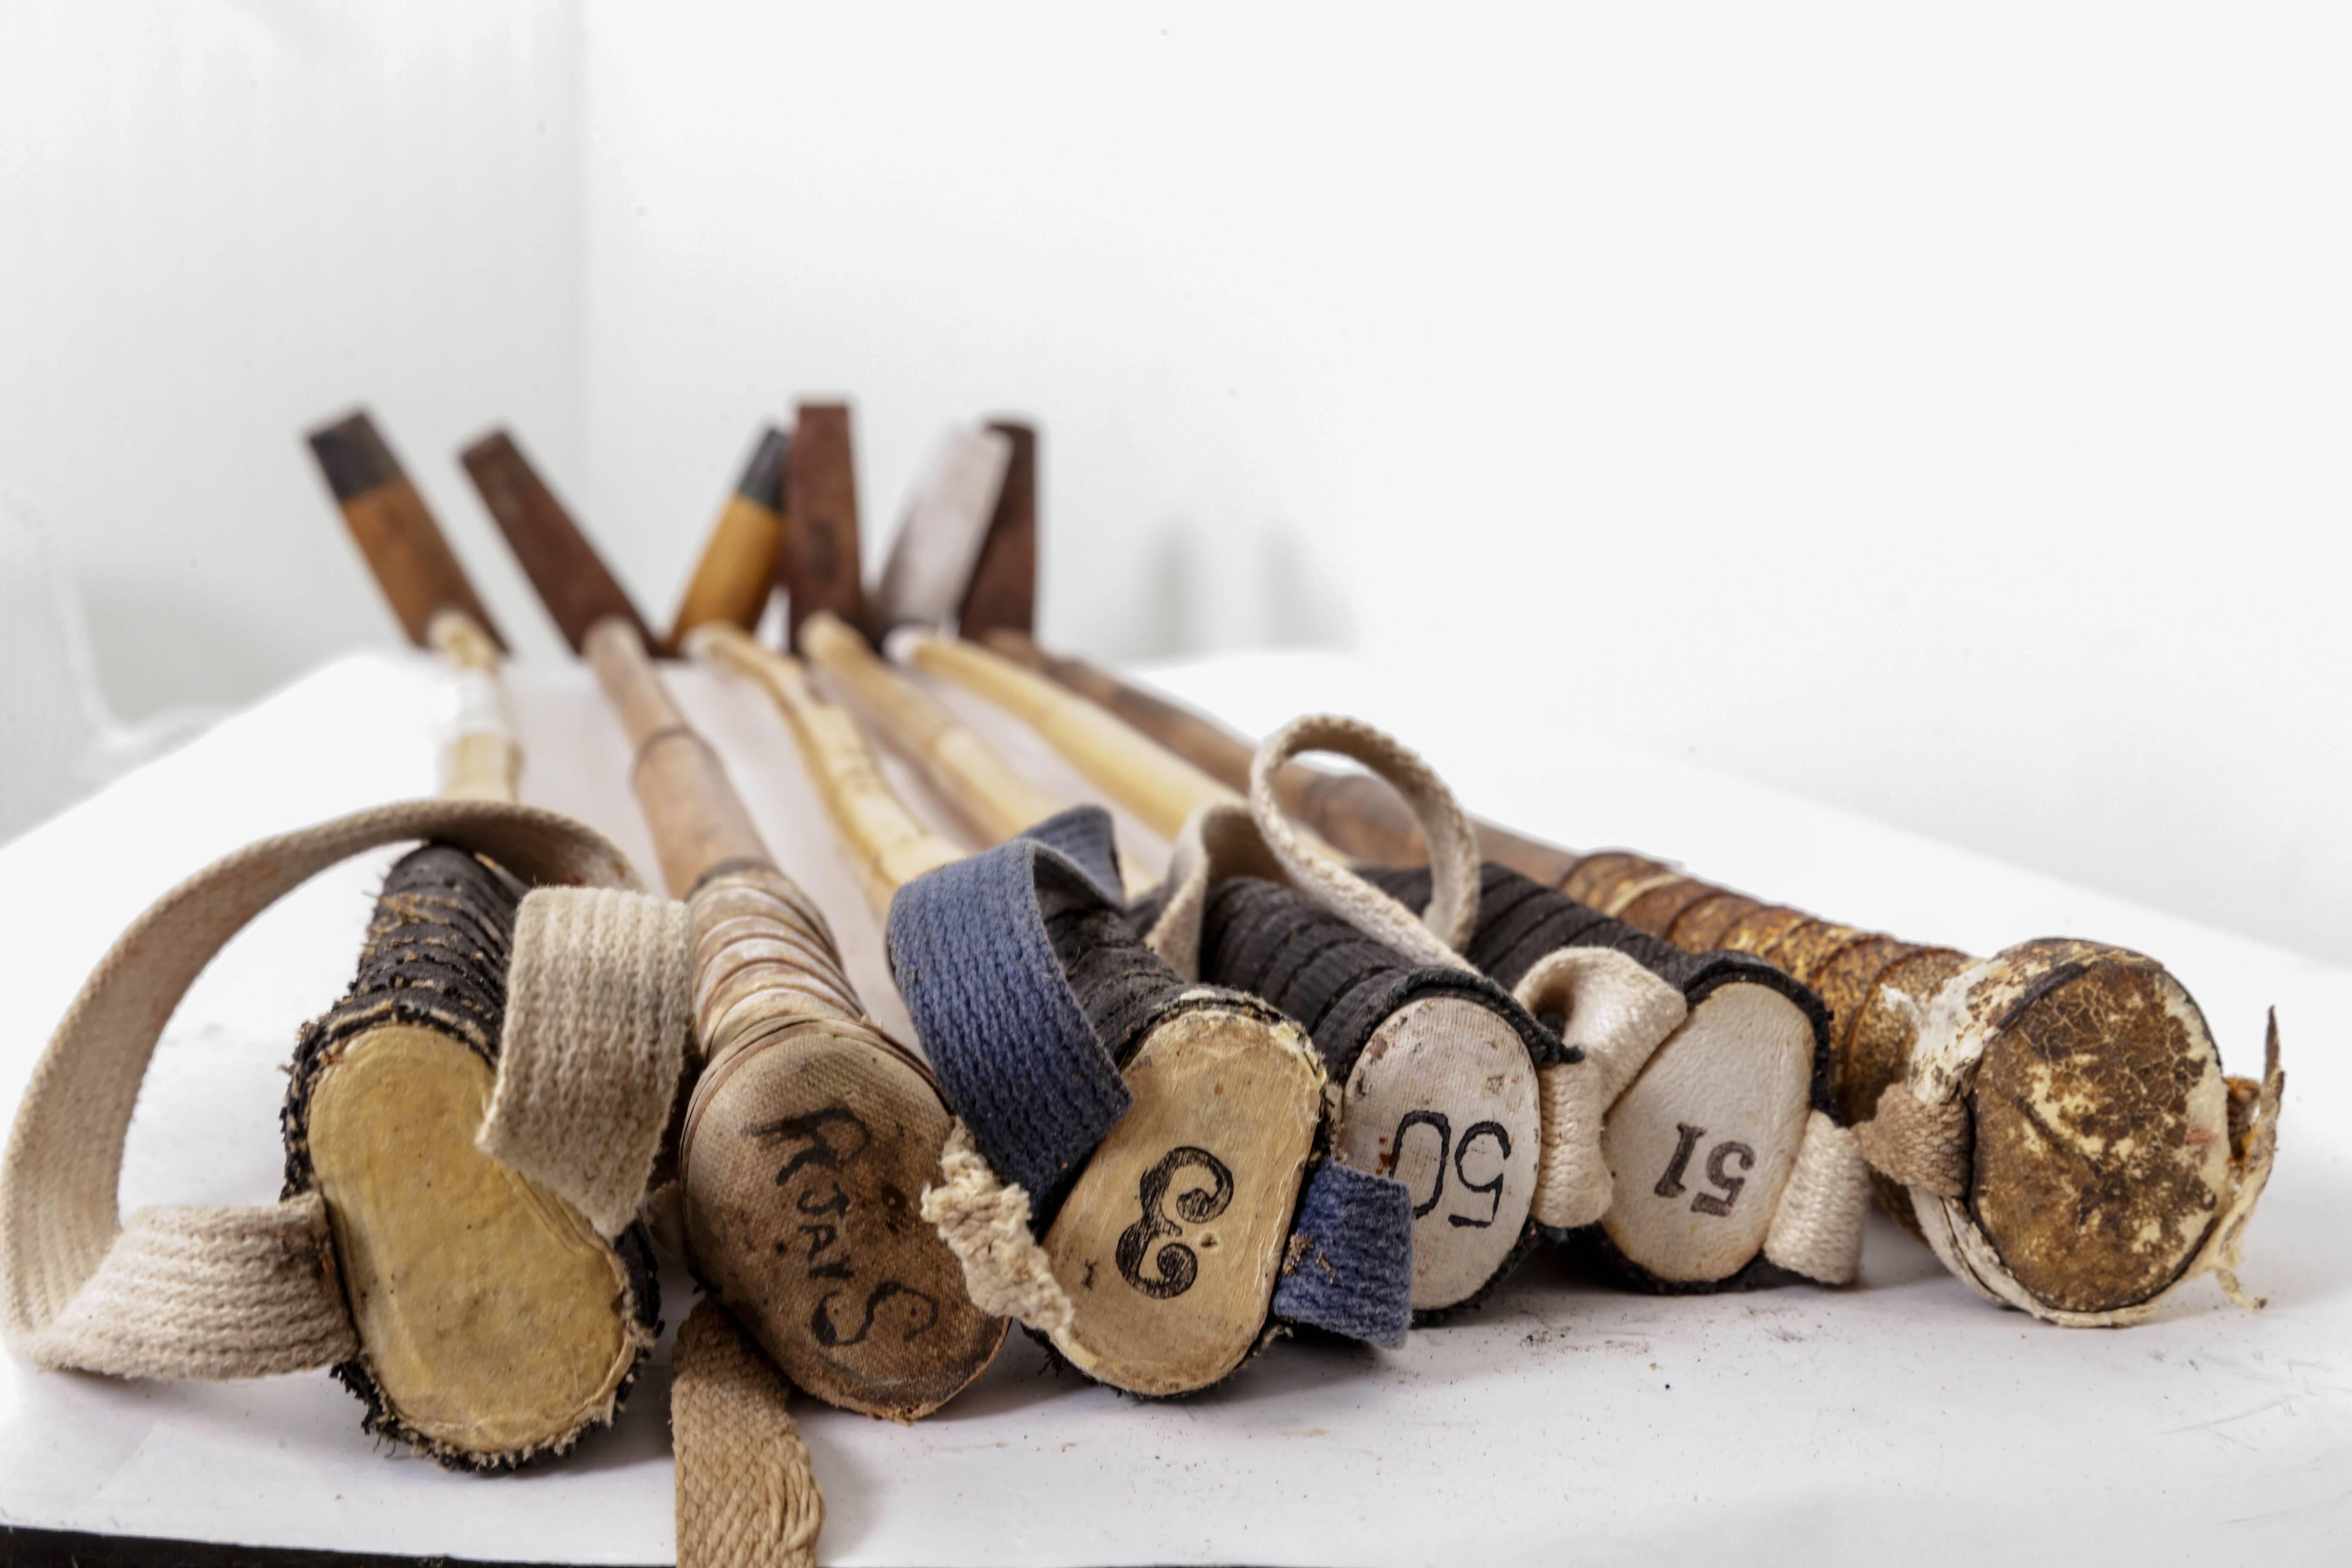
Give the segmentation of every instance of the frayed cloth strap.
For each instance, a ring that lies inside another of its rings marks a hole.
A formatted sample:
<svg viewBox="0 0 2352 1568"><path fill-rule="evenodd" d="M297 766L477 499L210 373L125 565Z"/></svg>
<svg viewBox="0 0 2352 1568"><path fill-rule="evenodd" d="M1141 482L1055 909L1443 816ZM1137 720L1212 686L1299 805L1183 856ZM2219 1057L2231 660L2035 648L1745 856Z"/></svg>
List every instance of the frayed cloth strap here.
<svg viewBox="0 0 2352 1568"><path fill-rule="evenodd" d="M1316 1163L1303 1190L1271 1310L1277 1318L1391 1348L1403 1345L1411 1321L1412 1197L1403 1184L1323 1159Z"/></svg>
<svg viewBox="0 0 2352 1568"><path fill-rule="evenodd" d="M316 874L350 857L383 845L431 838L486 855L525 881L635 888L635 877L620 853L589 828L550 812L498 802L438 800L377 807L252 845L216 862L169 891L133 922L93 971L36 1068L14 1123L0 1180L0 1323L12 1348L38 1364L135 1375L213 1378L261 1375L331 1363L352 1353L354 1343L332 1271L322 1204L301 1195L271 1206L145 1210L124 1229L116 1199L127 1126L156 1042L185 992L221 947L264 909Z"/></svg>
<svg viewBox="0 0 2352 1568"><path fill-rule="evenodd" d="M633 1222L650 1178L685 1060L689 1004L688 910L682 903L613 889L541 888L525 895L518 913L494 1095L476 1142L485 1152L544 1184L575 1207L609 1240Z"/></svg>
<svg viewBox="0 0 2352 1568"><path fill-rule="evenodd" d="M921 1217L936 1230L960 1260L971 1299L982 1310L1021 1321L1049 1335L1069 1331L1075 1321L1075 1308L1052 1270L1050 1260L1034 1236L1028 1195L1020 1186L1003 1183L987 1164L966 1126L957 1121L940 1154L940 1182L926 1187L919 1203Z"/></svg>
<svg viewBox="0 0 2352 1568"><path fill-rule="evenodd" d="M1118 1069L1115 1044L1107 1044L1072 985L1048 927L1049 916L1094 909L1115 914L1103 889L1079 862L1038 838L1024 836L935 870L899 889L890 906L887 935L892 969L916 1029L946 1092L992 1167L1041 1202L1054 1200L1133 1100ZM1085 812L1108 816L1089 806L1040 826L1048 838L1076 830L1064 819Z"/></svg>
<svg viewBox="0 0 2352 1568"><path fill-rule="evenodd" d="M1294 720L1260 743L1252 765L1248 806L1268 849L1294 886L1370 934L1422 963L1468 967L1459 954L1472 930L1478 906L1480 862L1475 834L1460 803L1427 763L1402 742L1362 721L1332 714L1310 714ZM1298 754L1319 751L1334 752L1361 763L1397 791L1412 808L1428 846L1433 879L1430 900L1419 916L1308 842L1280 808L1275 781L1282 766Z"/></svg>
<svg viewBox="0 0 2352 1568"><path fill-rule="evenodd" d="M679 1568L812 1568L825 1510L808 1452L788 1411L786 1384L771 1363L714 1300L707 1299L696 1304L679 1331L673 1357L671 1415L676 1466L676 1559Z"/></svg>

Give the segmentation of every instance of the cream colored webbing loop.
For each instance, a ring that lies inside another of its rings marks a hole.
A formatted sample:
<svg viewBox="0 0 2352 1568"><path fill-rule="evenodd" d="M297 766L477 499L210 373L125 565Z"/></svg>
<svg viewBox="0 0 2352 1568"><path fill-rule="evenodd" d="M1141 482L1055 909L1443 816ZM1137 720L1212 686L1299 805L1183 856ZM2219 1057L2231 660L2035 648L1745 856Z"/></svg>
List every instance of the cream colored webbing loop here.
<svg viewBox="0 0 2352 1568"><path fill-rule="evenodd" d="M431 837L487 855L526 881L635 888L637 879L620 853L593 830L550 812L499 802L436 800L381 806L257 843L217 861L164 895L131 924L88 979L36 1068L18 1110L0 1173L0 1324L11 1347L38 1364L136 1375L219 1377L260 1375L328 1363L351 1353L352 1339L330 1263L321 1204L303 1199L252 1207L143 1210L125 1230L116 1195L128 1123L156 1042L185 992L226 942L281 896L343 858L385 845Z"/></svg>
<svg viewBox="0 0 2352 1568"><path fill-rule="evenodd" d="M1543 1143L1531 1213L1544 1226L1564 1229L1592 1224L1607 1213L1613 1183L1600 1144L1605 1115L1661 1044L1683 1025L1688 1008L1682 993L1622 952L1601 948L1566 948L1549 954L1523 974L1513 994L1531 1013L1562 1016L1561 1039L1582 1051L1586 1060L1540 1069Z"/></svg>
<svg viewBox="0 0 2352 1568"><path fill-rule="evenodd" d="M788 1412L786 1384L773 1366L717 1303L707 1299L695 1305L680 1330L673 1355L671 1415L676 1461L675 1512L677 1568L812 1568L824 1510L807 1450Z"/></svg>
<svg viewBox="0 0 2352 1568"><path fill-rule="evenodd" d="M1402 742L1360 721L1332 714L1308 714L1290 721L1261 743L1253 761L1248 805L1268 847L1296 887L1376 938L1423 963L1466 967L1458 953L1474 927L1480 892L1480 858L1475 833L1459 802L1424 759ZM1433 875L1431 904L1419 918L1332 858L1313 849L1277 804L1275 782L1281 766L1297 756L1317 751L1330 751L1361 763L1404 797L1423 832Z"/></svg>
<svg viewBox="0 0 2352 1568"><path fill-rule="evenodd" d="M1869 1191L1862 1150L1853 1130L1841 1127L1817 1109L1810 1113L1796 1161L1769 1228L1763 1251L1769 1262L1824 1284L1845 1285L1856 1279Z"/></svg>
<svg viewBox="0 0 2352 1568"><path fill-rule="evenodd" d="M686 1058L689 998L688 910L683 903L612 889L541 888L526 894L518 914L494 1095L476 1142L484 1152L541 1183L572 1204L608 1240L633 1222L647 1186Z"/></svg>

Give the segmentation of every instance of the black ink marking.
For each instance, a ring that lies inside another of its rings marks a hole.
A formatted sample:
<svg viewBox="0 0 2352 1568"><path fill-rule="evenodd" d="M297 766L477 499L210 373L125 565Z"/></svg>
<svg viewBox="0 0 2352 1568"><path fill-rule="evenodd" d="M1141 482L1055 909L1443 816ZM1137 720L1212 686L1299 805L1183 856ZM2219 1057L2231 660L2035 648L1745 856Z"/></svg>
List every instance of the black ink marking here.
<svg viewBox="0 0 2352 1568"><path fill-rule="evenodd" d="M1454 1170L1466 1192L1492 1194L1489 1214L1481 1219L1453 1213L1447 1216L1451 1226L1467 1228L1491 1227L1497 1216L1512 1145L1507 1131L1498 1123L1488 1120L1473 1125L1465 1132L1454 1152ZM1501 1161L1505 1163L1489 1182L1472 1182L1464 1163L1475 1143L1488 1137L1499 1143Z"/></svg>
<svg viewBox="0 0 2352 1568"><path fill-rule="evenodd" d="M1440 1146L1434 1164L1435 1175L1428 1199L1414 1205L1413 1215L1417 1221L1433 1210L1443 1196L1447 1159L1452 1151L1451 1121L1444 1113L1427 1110L1416 1110L1404 1114L1391 1139L1391 1152L1384 1173L1392 1174L1402 1161L1405 1138L1412 1128L1424 1125L1434 1128L1440 1139Z"/></svg>
<svg viewBox="0 0 2352 1568"><path fill-rule="evenodd" d="M811 1216L837 1216L845 1215L851 1204L847 1194L837 1182L831 1184L831 1197L820 1199L814 1192L801 1194L795 1201L795 1208L802 1215Z"/></svg>
<svg viewBox="0 0 2352 1568"><path fill-rule="evenodd" d="M1720 1216L1728 1215L1745 1185L1745 1176L1728 1174L1724 1168L1727 1160L1737 1156L1741 1172L1751 1171L1755 1163L1755 1153L1749 1146L1735 1141L1726 1141L1712 1150L1706 1164L1708 1180L1723 1191L1722 1197L1702 1193L1694 1196L1693 1211Z"/></svg>
<svg viewBox="0 0 2352 1568"><path fill-rule="evenodd" d="M832 1107L803 1116L788 1118L747 1128L747 1135L760 1144L805 1142L808 1146L792 1154L777 1173L775 1183L782 1186L804 1167L835 1171L862 1153L872 1144L872 1134L862 1119L845 1108Z"/></svg>
<svg viewBox="0 0 2352 1568"><path fill-rule="evenodd" d="M1697 1143L1705 1136L1706 1129L1685 1123L1677 1123L1679 1141L1669 1165L1654 1188L1655 1195L1667 1198L1676 1197L1685 1190L1682 1178Z"/></svg>
<svg viewBox="0 0 2352 1568"><path fill-rule="evenodd" d="M873 1329L879 1307L896 1298L905 1298L923 1308L922 1321L905 1331L901 1342L910 1342L937 1323L940 1312L937 1300L929 1294L896 1281L886 1280L872 1288L864 1303L864 1315L855 1332L844 1338L830 1315L830 1304L841 1292L831 1292L820 1300L811 1318L811 1331L820 1345L827 1349L848 1348L863 1342Z"/></svg>
<svg viewBox="0 0 2352 1568"><path fill-rule="evenodd" d="M1156 1300L1170 1300L1189 1290L1198 1276L1198 1259L1192 1249L1174 1241L1160 1248L1153 1259L1160 1278L1147 1279L1142 1272L1145 1253L1158 1237L1181 1236L1184 1230L1161 1212L1170 1188L1179 1172L1192 1168L1205 1173L1210 1184L1188 1188L1175 1198L1176 1213L1190 1224L1202 1224L1223 1213L1232 1200L1235 1184L1230 1170L1207 1151L1192 1146L1177 1146L1143 1174L1138 1185L1142 1216L1120 1237L1114 1258L1122 1277L1141 1292Z"/></svg>

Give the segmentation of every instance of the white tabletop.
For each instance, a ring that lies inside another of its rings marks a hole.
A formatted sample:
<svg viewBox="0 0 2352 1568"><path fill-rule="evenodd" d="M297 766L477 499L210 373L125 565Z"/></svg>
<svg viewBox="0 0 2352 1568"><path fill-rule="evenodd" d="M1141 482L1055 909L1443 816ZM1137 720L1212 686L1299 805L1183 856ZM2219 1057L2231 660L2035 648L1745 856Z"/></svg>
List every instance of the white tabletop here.
<svg viewBox="0 0 2352 1568"><path fill-rule="evenodd" d="M1664 1300L1577 1284L1540 1256L1480 1312L1393 1352L1281 1343L1206 1396L1148 1405L1053 1372L1020 1335L976 1388L914 1428L796 1405L830 1509L819 1559L844 1564L1362 1563L1966 1562L1995 1550L2076 1562L2344 1563L2352 1536L2352 1114L2338 1031L2352 1013L2352 974L1577 731L1576 720L1319 657L1261 655L1162 670L1161 685L1259 731L1306 708L1339 708L1390 725L1432 755L1475 810L1573 845L1627 845L1841 919L1980 951L2060 931L2121 942L2162 957L2204 1005L2233 1071L2257 1068L2263 1007L2278 1005L2289 1077L2281 1154L2242 1279L2270 1307L2248 1315L2201 1282L2150 1325L2109 1332L2059 1331L1984 1303L1874 1215L1860 1287ZM0 1354L0 1522L125 1534L510 1560L648 1564L673 1555L665 1347L618 1424L568 1459L483 1479L372 1447L352 1399L322 1372L224 1385L142 1384L34 1371ZM55 1021L118 930L173 880L250 838L431 788L437 672L421 658L373 654L339 660L0 852L0 1104L12 1106ZM295 1030L346 984L384 854L326 876L257 921L202 978L164 1039L133 1125L122 1202L263 1202L278 1191L278 1105ZM871 917L825 837L781 727L757 697L710 676L679 671L678 696L721 751L783 862L825 905L877 1016L902 1023ZM655 859L622 781L626 749L582 671L518 671L528 799L577 814L615 838L650 876ZM690 1287L666 1276L664 1319L679 1321Z"/></svg>

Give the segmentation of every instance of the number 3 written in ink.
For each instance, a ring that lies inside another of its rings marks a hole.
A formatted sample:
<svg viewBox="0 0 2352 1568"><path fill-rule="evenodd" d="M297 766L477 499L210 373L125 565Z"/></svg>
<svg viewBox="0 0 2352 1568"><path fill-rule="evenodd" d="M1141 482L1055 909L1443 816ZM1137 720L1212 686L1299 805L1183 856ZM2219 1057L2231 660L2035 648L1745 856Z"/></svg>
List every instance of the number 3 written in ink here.
<svg viewBox="0 0 2352 1568"><path fill-rule="evenodd" d="M1231 1204L1235 1184L1229 1169L1213 1154L1202 1148L1187 1145L1172 1149L1142 1175L1138 1187L1142 1216L1118 1237L1114 1258L1121 1276L1137 1289L1155 1300L1169 1300L1185 1293L1198 1278L1198 1258L1192 1249L1175 1241L1160 1247L1153 1260L1160 1278L1148 1279L1141 1271L1147 1251L1158 1237L1182 1236L1184 1228L1165 1215L1169 1190L1179 1172L1190 1168L1205 1172L1210 1185L1191 1187L1177 1195L1173 1206L1182 1221L1198 1226L1215 1218Z"/></svg>
<svg viewBox="0 0 2352 1568"><path fill-rule="evenodd" d="M1692 1211L1718 1216L1728 1215L1745 1185L1745 1175L1730 1173L1726 1165L1736 1159L1741 1173L1754 1169L1755 1153L1748 1144L1735 1141L1725 1141L1713 1146L1705 1164L1707 1180L1722 1191L1720 1196L1704 1192L1693 1195ZM1682 1178L1699 1142L1706 1137L1706 1130L1685 1123L1677 1123L1678 1143L1669 1164L1653 1190L1657 1196L1675 1198L1685 1190Z"/></svg>

